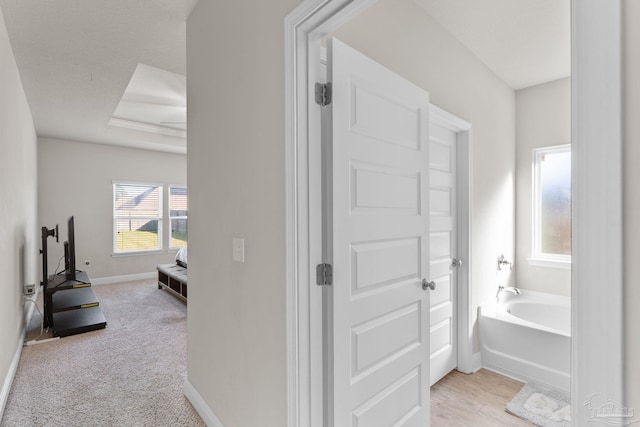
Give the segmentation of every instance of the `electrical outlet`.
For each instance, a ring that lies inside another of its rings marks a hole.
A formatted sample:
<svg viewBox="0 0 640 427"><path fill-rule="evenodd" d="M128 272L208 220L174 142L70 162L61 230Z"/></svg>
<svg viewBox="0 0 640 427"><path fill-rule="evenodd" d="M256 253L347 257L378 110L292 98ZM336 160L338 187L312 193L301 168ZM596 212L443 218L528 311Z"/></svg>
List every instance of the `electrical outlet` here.
<svg viewBox="0 0 640 427"><path fill-rule="evenodd" d="M31 296L35 294L35 284L27 284L25 285L24 286L24 295L29 296Z"/></svg>

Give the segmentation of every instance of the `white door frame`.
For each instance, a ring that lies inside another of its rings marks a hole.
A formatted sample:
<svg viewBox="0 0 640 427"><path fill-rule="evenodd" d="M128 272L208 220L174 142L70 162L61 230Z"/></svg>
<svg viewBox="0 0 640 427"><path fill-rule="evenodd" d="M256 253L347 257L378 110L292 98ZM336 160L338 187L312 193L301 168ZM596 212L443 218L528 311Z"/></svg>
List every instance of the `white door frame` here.
<svg viewBox="0 0 640 427"><path fill-rule="evenodd" d="M436 106L431 103L430 118L431 122L455 131L457 140L456 149L456 234L457 258L463 260L462 266L458 267L456 289L456 312L458 317L457 328L457 370L466 373L472 373L480 367L479 352L474 356L473 351L473 325L471 321L473 317L471 302L470 272L471 258L471 221L472 169L472 125L450 113Z"/></svg>
<svg viewBox="0 0 640 427"><path fill-rule="evenodd" d="M594 393L621 405L625 405L624 374L624 313L623 294L624 290L623 269L624 263L623 240L623 185L622 156L623 148L622 125L623 121L622 98L622 0L572 0L572 7L572 206L572 357L571 364L572 422L576 425L585 425L594 414L586 402Z"/></svg>
<svg viewBox="0 0 640 427"><path fill-rule="evenodd" d="M621 0L572 0L572 146L573 154L572 353L571 403L573 423L583 426L594 414L584 401L596 392L617 403L624 404L623 346L624 342L623 291L622 116L622 59ZM321 262L320 185L320 108L313 103L312 85L319 73L320 39L378 0L304 0L285 20L286 243L288 414L288 426L313 427L322 426L322 344L316 338L321 336L321 291L315 284L313 266Z"/></svg>

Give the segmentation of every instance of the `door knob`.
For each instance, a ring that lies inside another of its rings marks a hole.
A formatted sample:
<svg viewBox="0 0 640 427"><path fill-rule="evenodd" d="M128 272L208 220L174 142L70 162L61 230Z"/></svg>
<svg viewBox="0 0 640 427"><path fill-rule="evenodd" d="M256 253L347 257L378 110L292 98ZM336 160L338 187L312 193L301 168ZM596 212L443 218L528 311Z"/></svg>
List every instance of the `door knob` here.
<svg viewBox="0 0 640 427"><path fill-rule="evenodd" d="M464 262L460 259L452 259L452 266L455 267L461 267L463 263Z"/></svg>
<svg viewBox="0 0 640 427"><path fill-rule="evenodd" d="M423 291L424 290L428 290L426 289L435 290L436 286L436 283L433 281L428 282L427 279L423 279L422 284Z"/></svg>

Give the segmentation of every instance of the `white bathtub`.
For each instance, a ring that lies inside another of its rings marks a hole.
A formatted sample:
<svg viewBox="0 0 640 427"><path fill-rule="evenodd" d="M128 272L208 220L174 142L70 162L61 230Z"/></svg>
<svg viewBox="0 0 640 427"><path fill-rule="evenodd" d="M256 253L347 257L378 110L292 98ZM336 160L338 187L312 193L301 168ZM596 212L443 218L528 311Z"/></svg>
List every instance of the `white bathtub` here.
<svg viewBox="0 0 640 427"><path fill-rule="evenodd" d="M487 368L526 381L531 381L557 389L569 391L570 387L571 309L569 297L555 295L523 290L521 296L503 292L500 297L500 302L481 306L479 310L479 330L482 364Z"/></svg>

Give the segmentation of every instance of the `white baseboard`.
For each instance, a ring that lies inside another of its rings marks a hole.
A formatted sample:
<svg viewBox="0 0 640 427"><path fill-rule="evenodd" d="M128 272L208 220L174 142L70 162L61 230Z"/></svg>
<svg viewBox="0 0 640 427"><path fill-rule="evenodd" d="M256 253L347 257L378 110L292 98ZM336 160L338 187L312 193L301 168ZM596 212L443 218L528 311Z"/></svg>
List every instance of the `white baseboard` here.
<svg viewBox="0 0 640 427"><path fill-rule="evenodd" d="M157 271L155 272L141 273L135 274L116 276L97 278L90 278L92 285L102 285L109 284L126 282L140 280L145 280L150 279L157 278Z"/></svg>
<svg viewBox="0 0 640 427"><path fill-rule="evenodd" d="M478 352L471 355L471 364L472 372L476 372L482 368L482 365L481 352Z"/></svg>
<svg viewBox="0 0 640 427"><path fill-rule="evenodd" d="M24 321L24 325L20 340L18 344L8 371L3 383L2 388L0 391L0 420L2 419L12 384L16 374L25 340L27 328L32 318L35 308L35 304L32 303L28 303L28 307L26 313ZM28 299L37 302L41 287L36 285L35 294Z"/></svg>
<svg viewBox="0 0 640 427"><path fill-rule="evenodd" d="M467 374L471 374L476 372L482 368L481 353L477 352L478 353L472 353L469 357L461 354L458 355L458 364L456 368L458 371Z"/></svg>
<svg viewBox="0 0 640 427"><path fill-rule="evenodd" d="M524 383L528 382L530 381L526 379L509 371L504 371L506 370L490 365L486 365L482 367L484 368L483 369L490 371L508 378Z"/></svg>
<svg viewBox="0 0 640 427"><path fill-rule="evenodd" d="M18 344L8 371L3 383L2 388L0 391L0 420L2 419L9 394L19 363L23 347L24 333L18 343Z"/></svg>
<svg viewBox="0 0 640 427"><path fill-rule="evenodd" d="M184 385L184 393L187 398L208 427L224 427L222 423L219 419L207 404L199 393L187 378Z"/></svg>

